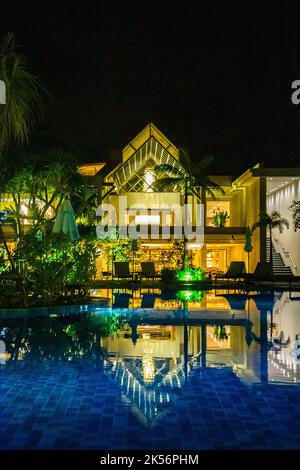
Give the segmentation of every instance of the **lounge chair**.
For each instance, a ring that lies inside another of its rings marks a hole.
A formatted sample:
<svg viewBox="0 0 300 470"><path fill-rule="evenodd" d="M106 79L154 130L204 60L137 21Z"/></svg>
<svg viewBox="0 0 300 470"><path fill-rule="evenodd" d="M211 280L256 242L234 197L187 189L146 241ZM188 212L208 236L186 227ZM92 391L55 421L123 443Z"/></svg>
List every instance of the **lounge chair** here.
<svg viewBox="0 0 300 470"><path fill-rule="evenodd" d="M154 308L155 302L156 297L157 299L157 295L148 293L144 293L146 294L143 294L140 308L142 309L146 309L146 308L150 309Z"/></svg>
<svg viewBox="0 0 300 470"><path fill-rule="evenodd" d="M153 262L141 262L141 278L148 278L148 279L152 278L153 279L162 277L156 272L155 267L155 263Z"/></svg>
<svg viewBox="0 0 300 470"><path fill-rule="evenodd" d="M245 263L241 261L232 261L226 273L222 275L217 275L215 279L228 279L226 280L234 279L238 279L242 277L246 271L245 267Z"/></svg>
<svg viewBox="0 0 300 470"><path fill-rule="evenodd" d="M112 307L115 308L129 308L129 304L130 300L132 297L132 295L127 293L117 293L113 295L115 296L115 298Z"/></svg>
<svg viewBox="0 0 300 470"><path fill-rule="evenodd" d="M273 271L273 267L271 263L262 262L258 262L256 266L255 271L252 273L247 273L241 276L245 281L252 281L256 282L267 281L272 281L275 279Z"/></svg>
<svg viewBox="0 0 300 470"><path fill-rule="evenodd" d="M256 267L254 273L245 274L243 277L246 281L273 283L271 284L278 283L288 283L289 285L293 282L299 282L300 278L299 276L290 275L288 274L274 274L273 269L273 265L270 263L262 262L258 262Z"/></svg>
<svg viewBox="0 0 300 470"><path fill-rule="evenodd" d="M129 264L129 262L114 262L114 272L113 276L114 278L123 279L133 279L133 275L130 271Z"/></svg>

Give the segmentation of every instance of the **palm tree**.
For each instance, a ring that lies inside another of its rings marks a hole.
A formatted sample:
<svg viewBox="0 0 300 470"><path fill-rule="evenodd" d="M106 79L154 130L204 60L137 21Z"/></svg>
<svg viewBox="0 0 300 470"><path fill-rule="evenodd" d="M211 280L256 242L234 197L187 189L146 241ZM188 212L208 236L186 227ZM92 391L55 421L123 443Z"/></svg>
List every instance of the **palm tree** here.
<svg viewBox="0 0 300 470"><path fill-rule="evenodd" d="M66 196L74 197L75 188L83 184L83 178L77 171L76 164L70 160L70 155L60 150L56 150L49 153L47 156L49 163L39 166L35 164L28 164L24 165L16 171L10 177L8 172L6 179L1 183L2 178L0 176L0 195L4 193L10 193L13 202L6 209L10 217L14 219L16 228L17 244L23 235L24 227L24 219L30 220L30 229L36 232L40 230L50 228L49 222L55 218L58 209Z"/></svg>
<svg viewBox="0 0 300 470"><path fill-rule="evenodd" d="M253 224L252 229L253 232L257 227L261 228L265 228L269 230L270 242L270 263L272 264L273 260L272 251L272 230L277 227L281 234L282 233L284 228L284 227L289 228L289 223L287 219L281 217L281 214L277 211L273 211L270 215L266 213L261 213L259 217L259 221Z"/></svg>
<svg viewBox="0 0 300 470"><path fill-rule="evenodd" d="M35 123L42 117L44 110L44 106L42 100L42 95L46 93L38 78L29 72L26 58L17 51L14 34L9 31L5 37L2 45L0 49L0 79L5 82L7 91L6 104L2 109L0 116L0 156L4 148L5 149L11 141L21 144L28 142L30 133Z"/></svg>
<svg viewBox="0 0 300 470"><path fill-rule="evenodd" d="M196 163L192 162L187 151L181 148L180 149L180 161L184 168L183 172L169 164L165 164L157 165L155 169L156 173L168 174L160 179L158 185L164 190L168 190L168 188L177 189L177 187L184 196L184 207L186 208L188 201L188 196L191 195L195 196L203 204L205 204L206 191L215 199L214 191L218 190L224 193L223 189L217 184L212 181L207 174L207 169L215 158L211 155L206 156ZM187 246L187 240L185 232L184 235L184 241L183 264L184 269L186 269L188 265ZM186 220L186 214L184 214L184 219Z"/></svg>

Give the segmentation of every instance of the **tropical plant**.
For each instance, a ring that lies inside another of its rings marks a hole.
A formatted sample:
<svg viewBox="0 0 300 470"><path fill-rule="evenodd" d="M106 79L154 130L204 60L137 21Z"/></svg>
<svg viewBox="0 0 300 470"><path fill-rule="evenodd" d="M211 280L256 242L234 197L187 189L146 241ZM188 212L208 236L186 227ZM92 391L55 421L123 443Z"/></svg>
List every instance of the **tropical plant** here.
<svg viewBox="0 0 300 470"><path fill-rule="evenodd" d="M227 327L218 325L219 326L215 326L214 333L216 339L221 340L228 340L230 333L228 333L226 328Z"/></svg>
<svg viewBox="0 0 300 470"><path fill-rule="evenodd" d="M289 207L289 209L292 213L293 223L294 229L295 231L300 230L300 200L294 200L292 204Z"/></svg>
<svg viewBox="0 0 300 470"><path fill-rule="evenodd" d="M200 268L196 268L188 267L182 270L177 270L177 276L176 276L179 281L186 281L184 282L193 281L203 281L207 279L207 275L204 269Z"/></svg>
<svg viewBox="0 0 300 470"><path fill-rule="evenodd" d="M22 353L22 359L27 361L36 360L40 358L50 360L66 360L79 359L86 355L97 355L99 358L104 356L101 346L101 338L113 334L123 326L126 321L126 316L118 314L102 315L97 315L86 313L82 314L70 315L58 315L54 312L48 316L40 317L30 317L23 320L11 318L0 319L0 328L1 338L5 341L7 354L11 357L7 361L14 361L19 359Z"/></svg>
<svg viewBox="0 0 300 470"><path fill-rule="evenodd" d="M264 228L269 231L270 243L270 264L273 260L272 253L272 230L277 227L282 234L284 227L289 228L289 224L288 220L282 217L278 211L273 211L270 215L266 213L260 213L259 220L252 225L252 232L258 228Z"/></svg>
<svg viewBox="0 0 300 470"><path fill-rule="evenodd" d="M230 216L227 211L218 211L214 213L213 218L213 222L216 227L224 227L226 223L226 222L230 217Z"/></svg>
<svg viewBox="0 0 300 470"><path fill-rule="evenodd" d="M50 161L43 165L25 164L3 182L0 189L1 193L8 193L11 198L11 202L6 208L9 217L13 219L15 224L16 229L17 243L19 242L24 232L24 227L31 231L36 232L41 229L45 231L49 229L63 200L67 196L74 197L75 191L80 191L80 187L84 185L83 177L79 175L75 164L68 162L69 155L61 151L53 151L48 156ZM81 214L84 209L84 201L82 200L80 208Z"/></svg>
<svg viewBox="0 0 300 470"><path fill-rule="evenodd" d="M72 199L73 203L73 206L77 216L77 221L81 224L87 226L92 226L96 225L97 220L95 216L96 212L97 204L97 191L96 187L92 186L85 181L83 181L82 184L77 186L74 190L74 194Z"/></svg>
<svg viewBox="0 0 300 470"><path fill-rule="evenodd" d="M42 118L44 112L43 97L46 93L38 77L32 74L29 70L26 58L18 52L14 34L9 32L4 38L0 51L0 79L4 81L6 85L6 103L0 115L0 153L8 146L11 141L21 144L27 143L29 138L30 133L35 123Z"/></svg>
<svg viewBox="0 0 300 470"><path fill-rule="evenodd" d="M163 283L173 282L177 280L176 276L177 272L176 269L172 269L167 267L163 267L161 271L161 279Z"/></svg>
<svg viewBox="0 0 300 470"><path fill-rule="evenodd" d="M191 160L187 151L181 148L180 151L180 161L183 165L181 170L169 164L160 164L155 167L155 171L158 181L157 187L165 191L169 189L174 190L178 189L184 197L184 206L186 209L188 202L188 196L193 195L205 205L205 197L206 191L211 197L215 197L214 191L219 191L224 192L220 186L211 180L207 174L207 170L215 158L210 155L203 158L195 164ZM185 269L188 266L187 247L188 240L184 232L183 265ZM185 212L184 219L186 220L187 215Z"/></svg>
<svg viewBox="0 0 300 470"><path fill-rule="evenodd" d="M46 305L57 302L63 295L67 283L83 285L88 290L91 285L91 281L95 278L96 268L95 264L97 247L94 242L83 240L73 242L67 237L62 234L54 235L50 234L41 238L32 232L23 236L14 253L14 261L19 268L23 288L23 305ZM1 297L1 304L3 300Z"/></svg>
<svg viewBox="0 0 300 470"><path fill-rule="evenodd" d="M114 261L120 262L129 261L133 258L132 240L128 238L124 239L119 237L119 231L118 227L115 229L110 229L107 233L107 238L98 241L101 245L101 247L106 254L106 257L111 265Z"/></svg>
<svg viewBox="0 0 300 470"><path fill-rule="evenodd" d="M204 291L194 290L188 290L190 291L185 290L183 291L179 291L176 293L176 297L180 300L184 302L200 302L204 299L205 295L205 293Z"/></svg>

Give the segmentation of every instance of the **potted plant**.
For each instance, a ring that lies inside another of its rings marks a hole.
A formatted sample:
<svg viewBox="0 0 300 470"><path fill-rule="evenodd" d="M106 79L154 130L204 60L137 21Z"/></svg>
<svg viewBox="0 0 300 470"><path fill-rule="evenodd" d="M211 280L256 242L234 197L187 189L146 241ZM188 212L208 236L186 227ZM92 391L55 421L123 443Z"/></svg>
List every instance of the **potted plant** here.
<svg viewBox="0 0 300 470"><path fill-rule="evenodd" d="M223 326L217 325L219 326L215 326L215 329L214 334L216 338L216 339L221 340L228 340L229 336L229 333L227 331L225 326Z"/></svg>
<svg viewBox="0 0 300 470"><path fill-rule="evenodd" d="M214 213L213 218L213 222L214 226L219 227L224 227L226 223L226 222L230 217L227 211L218 211Z"/></svg>

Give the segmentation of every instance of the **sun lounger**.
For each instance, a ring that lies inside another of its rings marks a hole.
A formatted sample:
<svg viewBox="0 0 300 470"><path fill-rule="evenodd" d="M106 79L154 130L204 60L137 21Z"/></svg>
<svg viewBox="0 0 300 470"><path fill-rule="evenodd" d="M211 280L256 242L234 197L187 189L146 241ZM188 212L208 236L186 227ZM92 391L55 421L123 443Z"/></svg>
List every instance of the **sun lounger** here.
<svg viewBox="0 0 300 470"><path fill-rule="evenodd" d="M271 263L262 262L258 262L255 269L253 273L247 273L242 276L241 277L246 281L252 281L256 282L261 281L273 281L274 277L273 268Z"/></svg>
<svg viewBox="0 0 300 470"><path fill-rule="evenodd" d="M226 273L222 275L217 275L215 280L220 279L224 279L228 280L233 279L238 279L242 277L246 271L245 267L245 263L241 261L232 261Z"/></svg>
<svg viewBox="0 0 300 470"><path fill-rule="evenodd" d="M157 299L157 295L148 293L144 293L146 294L143 294L140 308L143 309L150 308L148 309L154 308L155 302L156 297Z"/></svg>
<svg viewBox="0 0 300 470"><path fill-rule="evenodd" d="M146 278L151 279L160 278L161 276L156 272L155 267L155 263L153 262L141 262L141 278Z"/></svg>
<svg viewBox="0 0 300 470"><path fill-rule="evenodd" d="M115 296L115 298L112 307L115 308L129 308L129 304L130 300L132 297L132 295L127 293L117 293L113 295Z"/></svg>
<svg viewBox="0 0 300 470"><path fill-rule="evenodd" d="M130 271L129 264L129 262L114 262L114 272L113 277L119 279L133 279L133 275Z"/></svg>

